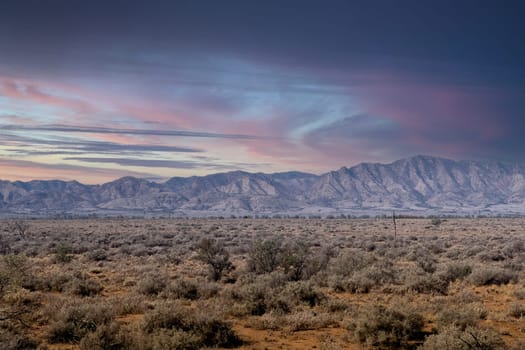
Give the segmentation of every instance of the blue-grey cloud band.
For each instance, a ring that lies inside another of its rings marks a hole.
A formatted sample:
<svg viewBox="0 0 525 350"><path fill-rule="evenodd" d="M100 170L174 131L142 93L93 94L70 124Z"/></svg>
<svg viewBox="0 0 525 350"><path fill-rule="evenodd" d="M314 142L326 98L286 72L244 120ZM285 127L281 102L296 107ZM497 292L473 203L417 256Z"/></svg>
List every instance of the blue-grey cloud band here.
<svg viewBox="0 0 525 350"><path fill-rule="evenodd" d="M171 136L188 137L211 138L234 139L244 139L242 140L258 139L265 138L262 136L239 134L217 133L196 131L174 130L144 129L112 128L81 126L72 126L57 124L53 124L51 125L25 126L26 125L0 125L0 130L11 131L22 131L45 132L76 133L87 133L110 134L138 135L149 136Z"/></svg>

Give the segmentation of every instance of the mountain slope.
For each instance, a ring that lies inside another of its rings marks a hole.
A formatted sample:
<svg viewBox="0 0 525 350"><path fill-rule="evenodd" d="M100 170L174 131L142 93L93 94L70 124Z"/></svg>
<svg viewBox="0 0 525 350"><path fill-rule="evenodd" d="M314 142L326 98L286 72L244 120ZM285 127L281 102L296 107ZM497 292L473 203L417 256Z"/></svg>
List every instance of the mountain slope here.
<svg viewBox="0 0 525 350"><path fill-rule="evenodd" d="M320 179L308 193L308 198L314 203L321 201L329 206L336 207L397 208L403 209L416 208L430 208L441 209L445 208L482 207L499 204L523 203L525 196L525 170L523 166L491 162L456 161L440 158L424 156L418 156L400 160L390 164L360 164L351 168L345 168L322 175Z"/></svg>
<svg viewBox="0 0 525 350"><path fill-rule="evenodd" d="M350 168L343 167L319 176L300 172L267 174L238 171L185 178L175 177L161 184L131 177L126 177L101 185L84 185L74 181L0 181L0 208L3 214L19 214L46 215L59 212L79 213L92 212L149 212L232 213L313 213L402 210L424 212L470 212L485 210L495 213L525 213L525 169L523 165L493 162L456 161L424 155L399 160L389 164L363 163Z"/></svg>

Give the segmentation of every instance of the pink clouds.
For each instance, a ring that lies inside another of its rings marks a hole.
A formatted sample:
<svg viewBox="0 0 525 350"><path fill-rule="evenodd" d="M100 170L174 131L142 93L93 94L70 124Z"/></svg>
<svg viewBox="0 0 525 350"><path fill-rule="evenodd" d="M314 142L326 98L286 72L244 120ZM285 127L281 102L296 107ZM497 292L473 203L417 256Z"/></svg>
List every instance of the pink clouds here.
<svg viewBox="0 0 525 350"><path fill-rule="evenodd" d="M88 184L94 184L107 182L123 176L150 177L154 175L146 173L128 170L110 169L99 168L90 166L86 167L76 165L51 163L37 162L23 160L5 159L0 158L0 180L17 180L28 181L36 179L44 179L49 180L54 179L67 180L65 181L76 180Z"/></svg>
<svg viewBox="0 0 525 350"><path fill-rule="evenodd" d="M94 107L90 104L79 99L63 97L46 92L40 87L30 82L26 82L18 80L17 81L5 79L0 79L0 94L12 99L18 100L62 108L75 111L84 114L94 111Z"/></svg>
<svg viewBox="0 0 525 350"><path fill-rule="evenodd" d="M215 121L195 113L189 115L184 113L177 105L151 97L137 96L129 94L124 91L120 94L105 90L103 86L96 91L77 85L61 83L56 81L40 80L33 80L25 78L0 77L0 94L17 102L29 106L28 102L36 105L53 107L60 109L55 117L69 123L78 123L91 125L118 126L121 122L136 123L154 123L174 127L190 129L209 124L215 124Z"/></svg>
<svg viewBox="0 0 525 350"><path fill-rule="evenodd" d="M426 152L435 152L443 155L456 156L468 155L479 150L480 143L496 140L508 132L508 126L498 120L498 115L503 113L506 96L503 91L478 87L410 80L393 82L387 78L382 83L360 88L352 89L361 108L371 115L384 117L396 121L405 132L407 143Z"/></svg>

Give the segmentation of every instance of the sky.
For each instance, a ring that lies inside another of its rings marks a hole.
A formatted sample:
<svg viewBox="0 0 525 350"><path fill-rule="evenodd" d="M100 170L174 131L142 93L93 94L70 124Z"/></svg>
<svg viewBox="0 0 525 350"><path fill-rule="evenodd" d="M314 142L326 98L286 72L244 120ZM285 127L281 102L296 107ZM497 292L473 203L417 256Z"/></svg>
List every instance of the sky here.
<svg viewBox="0 0 525 350"><path fill-rule="evenodd" d="M363 162L385 162L420 154L462 159L525 162L525 48L523 44L525 3L521 1L393 1L225 0L221 1L45 0L1 0L0 5L0 180L60 179L100 184L126 175L161 181L174 176L189 176L237 170L268 173L295 170L318 174Z"/></svg>

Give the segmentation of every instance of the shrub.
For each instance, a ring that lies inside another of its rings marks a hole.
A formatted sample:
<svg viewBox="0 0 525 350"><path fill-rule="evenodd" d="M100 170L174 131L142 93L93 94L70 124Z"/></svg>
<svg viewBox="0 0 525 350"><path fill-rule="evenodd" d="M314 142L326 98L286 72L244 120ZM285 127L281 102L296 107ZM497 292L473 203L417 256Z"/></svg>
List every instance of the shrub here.
<svg viewBox="0 0 525 350"><path fill-rule="evenodd" d="M496 285L507 284L511 282L516 282L518 278L517 274L515 272L505 269L489 267L480 267L473 271L469 278L472 283L478 286L489 285Z"/></svg>
<svg viewBox="0 0 525 350"><path fill-rule="evenodd" d="M94 331L86 334L81 340L79 344L80 350L120 350L129 349L130 346L120 332L120 328L119 324L115 322L111 322L111 323L99 325Z"/></svg>
<svg viewBox="0 0 525 350"><path fill-rule="evenodd" d="M55 263L69 263L72 259L72 255L70 255L71 251L71 248L67 245L63 243L60 243L55 249L55 254L54 259Z"/></svg>
<svg viewBox="0 0 525 350"><path fill-rule="evenodd" d="M504 253L499 250L485 250L478 254L478 256L479 260L483 262L497 262L506 260L508 258Z"/></svg>
<svg viewBox="0 0 525 350"><path fill-rule="evenodd" d="M167 303L145 314L142 327L146 333L151 333L158 329L182 329L185 324L185 322L191 318L191 314L179 303Z"/></svg>
<svg viewBox="0 0 525 350"><path fill-rule="evenodd" d="M252 247L249 254L248 263L248 270L260 274L269 273L275 270L279 265L279 258L281 247L281 241L277 239L264 240L266 241L257 240Z"/></svg>
<svg viewBox="0 0 525 350"><path fill-rule="evenodd" d="M196 314L194 311L186 309L180 304L176 303L163 304L158 308L145 314L142 329L154 339L157 334L168 335L168 341L179 341L182 339L191 340L184 349L199 349L203 347L231 347L241 344L240 340L231 328L229 324L216 316L207 314ZM167 329L172 332L166 332Z"/></svg>
<svg viewBox="0 0 525 350"><path fill-rule="evenodd" d="M198 253L197 258L207 264L209 268L209 278L214 281L219 281L225 272L229 272L233 270L233 266L229 259L229 254L222 243L213 239L203 238L198 245Z"/></svg>
<svg viewBox="0 0 525 350"><path fill-rule="evenodd" d="M370 254L363 252L359 250L353 250L339 255L332 266L331 271L334 274L340 277L348 277L374 263L375 261L374 257Z"/></svg>
<svg viewBox="0 0 525 350"><path fill-rule="evenodd" d="M274 272L273 273L259 276L255 280L240 286L235 290L233 290L231 295L234 300L237 301L240 305L236 312L237 314L262 315L272 309L279 312L289 312L290 308L286 300L278 298L278 293L282 287L280 286L285 283L285 276L280 273Z"/></svg>
<svg viewBox="0 0 525 350"><path fill-rule="evenodd" d="M446 270L442 273L443 277L452 282L459 279L460 280L465 278L471 274L472 272L472 268L470 265L462 263L452 263L447 265Z"/></svg>
<svg viewBox="0 0 525 350"><path fill-rule="evenodd" d="M103 261L107 260L108 256L106 251L102 249L98 249L91 251L88 255L88 259L92 261Z"/></svg>
<svg viewBox="0 0 525 350"><path fill-rule="evenodd" d="M9 287L21 287L25 282L27 280L31 278L28 273L27 258L25 255L13 254L9 254L1 257L0 266L0 295Z"/></svg>
<svg viewBox="0 0 525 350"><path fill-rule="evenodd" d="M112 309L116 315L121 316L130 314L134 314L143 313L145 309L145 302L144 298L140 295L133 294L129 294L121 297L117 296L107 298L108 302L112 305Z"/></svg>
<svg viewBox="0 0 525 350"><path fill-rule="evenodd" d="M39 343L34 339L26 335L16 333L8 329L4 329L3 326L0 330L0 344L2 344L2 350L35 350L39 348Z"/></svg>
<svg viewBox="0 0 525 350"><path fill-rule="evenodd" d="M84 274L77 273L72 280L69 281L65 287L65 290L71 294L85 297L92 296L96 295L103 291L103 287L97 281Z"/></svg>
<svg viewBox="0 0 525 350"><path fill-rule="evenodd" d="M440 329L444 329L448 327L452 326L462 331L469 327L475 327L481 319L485 319L487 316L487 311L483 305L484 304L473 303L464 306L460 308L450 308L443 311L438 315L437 322Z"/></svg>
<svg viewBox="0 0 525 350"><path fill-rule="evenodd" d="M307 280L313 276L326 269L330 260L333 256L333 250L328 247L324 247L326 248L321 248L318 252L314 253L309 253L305 262L305 264L302 270L302 279Z"/></svg>
<svg viewBox="0 0 525 350"><path fill-rule="evenodd" d="M80 304L64 304L53 316L54 321L50 326L48 333L48 338L51 343L76 343L89 333L96 331L98 327L108 324L113 320L114 316L109 305L103 304L88 304L84 303Z"/></svg>
<svg viewBox="0 0 525 350"><path fill-rule="evenodd" d="M156 275L149 275L140 280L137 286L137 291L142 294L147 295L157 295L163 291L166 287L166 283L165 279L160 276Z"/></svg>
<svg viewBox="0 0 525 350"><path fill-rule="evenodd" d="M324 328L338 324L337 318L336 320L332 315L325 313L317 313L310 310L305 310L285 316L285 329L292 332L299 331L315 329Z"/></svg>
<svg viewBox="0 0 525 350"><path fill-rule="evenodd" d="M145 339L146 343L138 349L163 350L167 349L174 350L196 350L201 348L201 340L199 336L195 334L174 329L160 329Z"/></svg>
<svg viewBox="0 0 525 350"><path fill-rule="evenodd" d="M334 291L339 292L363 293L368 293L374 287L374 282L365 275L361 274L357 274L355 275L344 279L340 279L336 276L331 276L328 282L330 286Z"/></svg>
<svg viewBox="0 0 525 350"><path fill-rule="evenodd" d="M200 294L199 287L196 283L190 280L186 279L178 279L167 287L166 291L170 296L178 299L182 299L182 298L191 300L195 300L200 298Z"/></svg>
<svg viewBox="0 0 525 350"><path fill-rule="evenodd" d="M358 318L349 326L353 330L354 338L361 344L365 344L372 346L387 348L393 348L408 345L410 341L418 340L422 338L422 328L424 324L423 316L407 308L387 308L383 306L374 306L368 308L361 312Z"/></svg>
<svg viewBox="0 0 525 350"><path fill-rule="evenodd" d="M428 255L424 256L420 256L416 258L416 262L417 266L421 268L424 272L429 273L434 273L436 270L436 261L431 255Z"/></svg>
<svg viewBox="0 0 525 350"><path fill-rule="evenodd" d="M308 245L306 243L297 241L286 244L282 247L281 252L279 259L279 263L284 269L285 274L289 277L290 280L297 281L303 278L304 273L306 268L308 259L310 252Z"/></svg>
<svg viewBox="0 0 525 350"><path fill-rule="evenodd" d="M449 286L449 281L445 278L440 275L432 274L426 274L424 275L418 275L412 276L406 283L408 289L415 292L420 293L425 293L447 295Z"/></svg>
<svg viewBox="0 0 525 350"><path fill-rule="evenodd" d="M336 291L345 291L355 293L367 293L373 288L387 283L391 283L395 281L395 272L392 265L389 261L382 259L376 259L367 254L346 254L339 257L332 268L333 275L329 277L328 284Z"/></svg>
<svg viewBox="0 0 525 350"><path fill-rule="evenodd" d="M281 298L289 302L289 304L306 304L311 307L318 305L326 298L322 292L316 288L313 287L311 283L299 281L300 282L293 282L287 283L280 294Z"/></svg>
<svg viewBox="0 0 525 350"><path fill-rule="evenodd" d="M63 292L67 287L75 278L74 274L67 273L62 274L55 274L44 276L37 276L31 279L30 283L26 283L25 288L33 291L37 290L42 291L48 291Z"/></svg>
<svg viewBox="0 0 525 350"><path fill-rule="evenodd" d="M512 304L510 307L509 311L509 315L516 318L521 318L525 317L525 306L524 306L520 304Z"/></svg>
<svg viewBox="0 0 525 350"><path fill-rule="evenodd" d="M451 326L444 329L438 334L427 337L423 345L418 349L423 350L441 350L445 349L450 350L491 350L504 349L505 346L501 338L496 332L491 329L481 329L469 326L464 330Z"/></svg>

